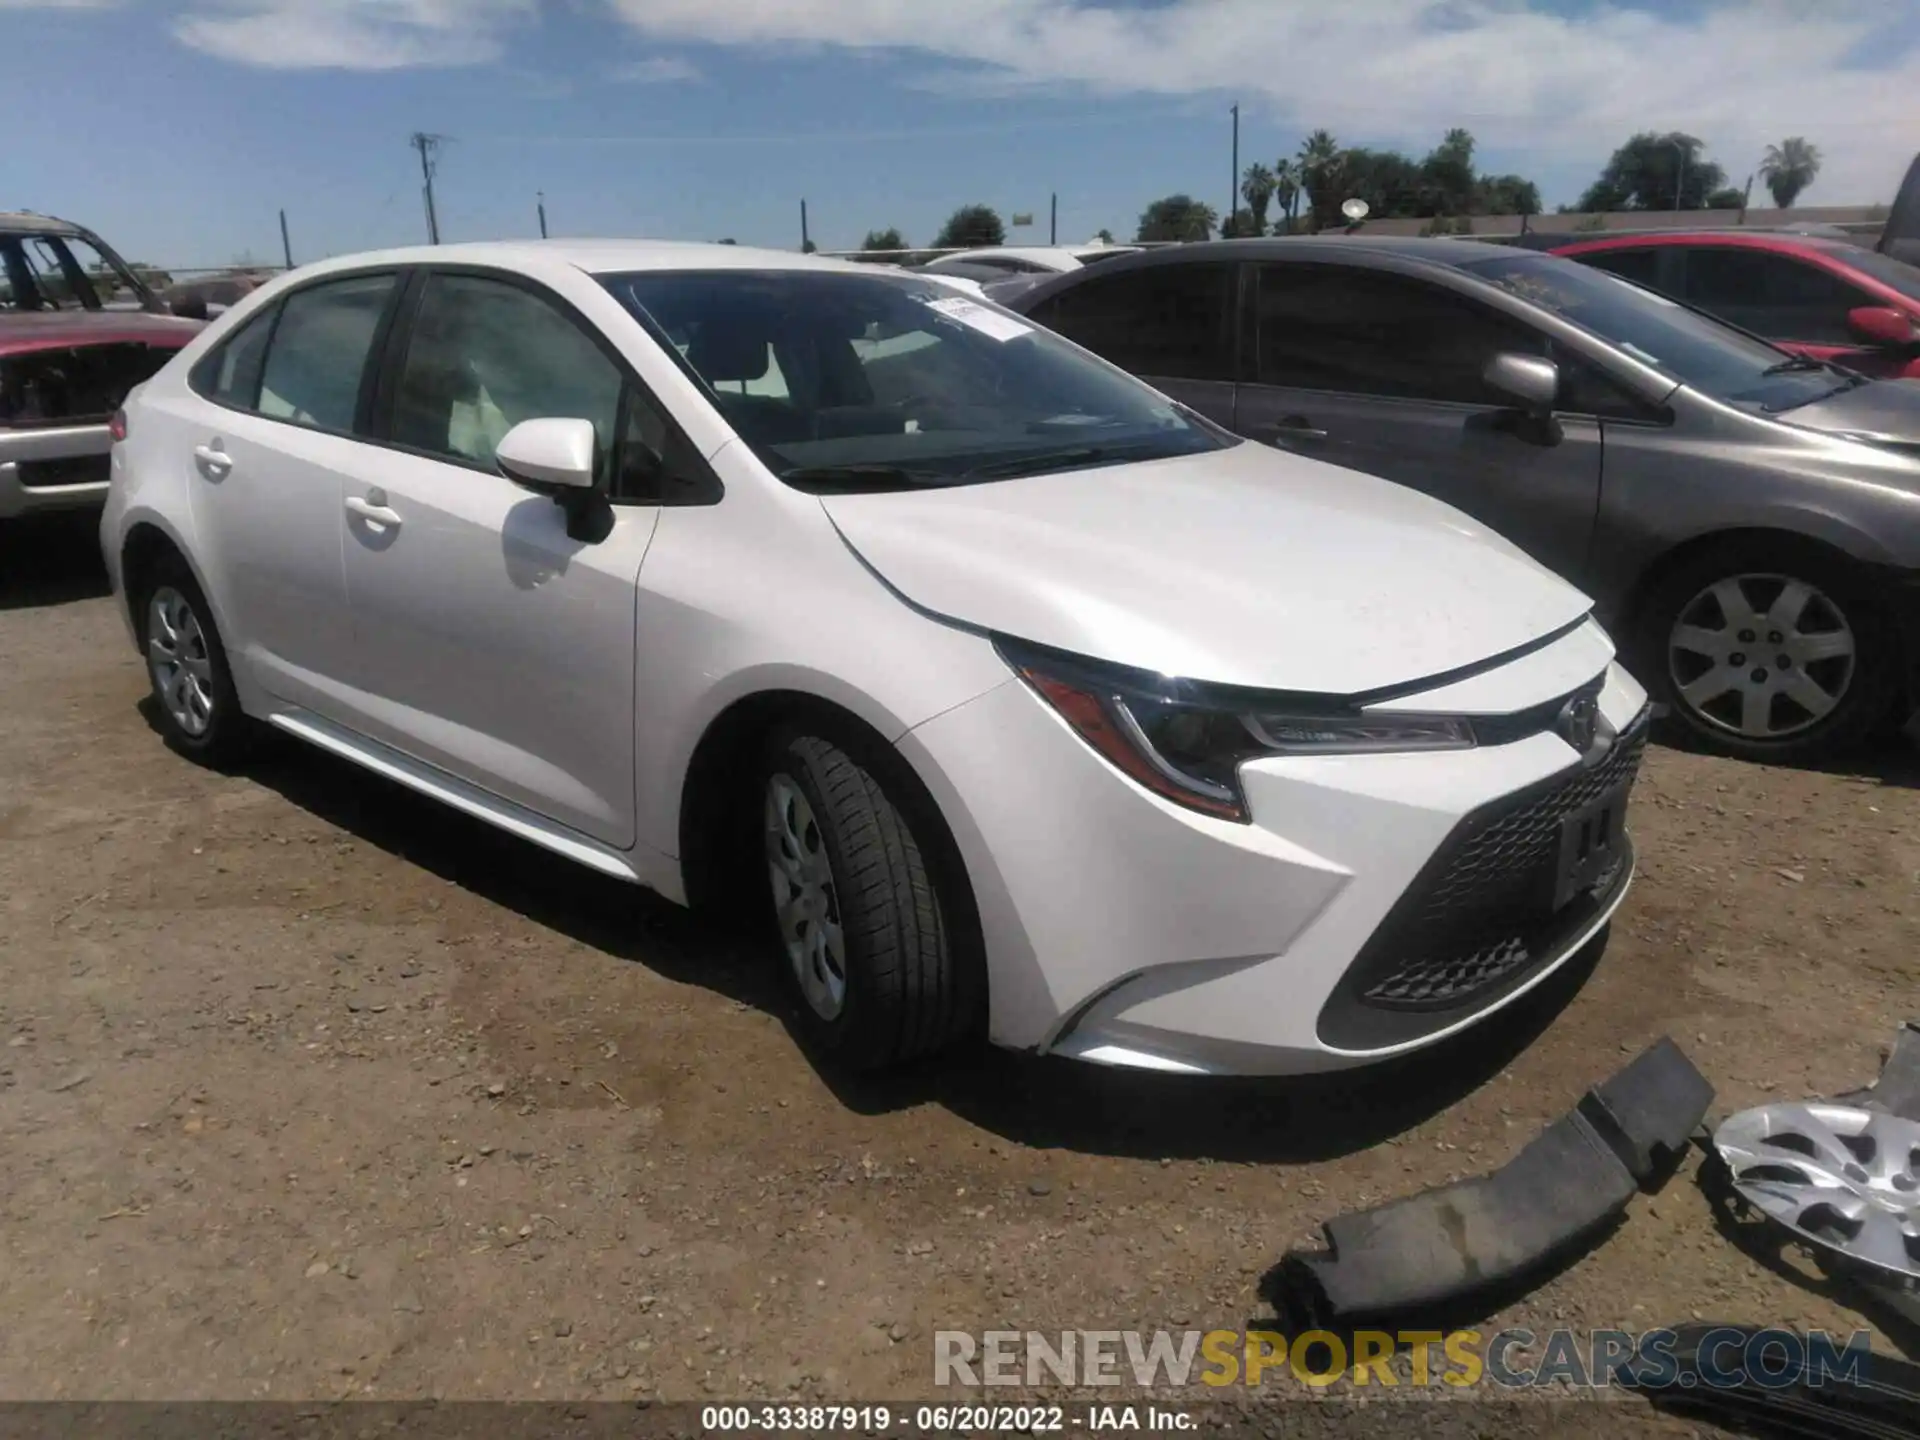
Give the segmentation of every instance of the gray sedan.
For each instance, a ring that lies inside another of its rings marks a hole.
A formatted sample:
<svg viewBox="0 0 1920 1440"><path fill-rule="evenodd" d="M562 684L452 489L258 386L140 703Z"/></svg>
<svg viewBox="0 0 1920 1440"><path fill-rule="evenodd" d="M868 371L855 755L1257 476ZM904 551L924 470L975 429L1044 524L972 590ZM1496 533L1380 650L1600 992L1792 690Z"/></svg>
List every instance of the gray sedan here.
<svg viewBox="0 0 1920 1440"><path fill-rule="evenodd" d="M1467 241L1352 237L1215 242L1121 258L995 298L1142 377L1240 435L1421 488L1486 522L1591 594L1640 679L1696 735L1721 751L1756 759L1799 760L1839 750L1920 706L1920 381L1874 381L1787 353L1628 282L1556 257Z"/></svg>

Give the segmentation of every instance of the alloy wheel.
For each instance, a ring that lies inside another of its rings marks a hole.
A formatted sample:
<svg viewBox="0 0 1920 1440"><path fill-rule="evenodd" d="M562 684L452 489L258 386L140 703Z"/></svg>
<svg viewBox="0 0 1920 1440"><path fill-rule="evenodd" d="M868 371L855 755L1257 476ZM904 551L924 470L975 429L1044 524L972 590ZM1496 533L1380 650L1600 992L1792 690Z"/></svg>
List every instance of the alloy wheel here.
<svg viewBox="0 0 1920 1440"><path fill-rule="evenodd" d="M174 587L163 585L154 591L148 606L147 640L148 660L155 690L172 720L188 736L197 739L207 733L214 719L214 678L206 635L189 599Z"/></svg>
<svg viewBox="0 0 1920 1440"><path fill-rule="evenodd" d="M1801 579L1785 575L1750 573L1725 577L1702 589L1679 612L1668 638L1668 666L1677 697L1705 724L1752 741L1782 740L1808 731L1834 715L1855 682L1858 644L1846 615L1828 594Z"/></svg>
<svg viewBox="0 0 1920 1440"><path fill-rule="evenodd" d="M834 1021L844 1009L847 985L845 941L831 863L819 824L801 788L789 775L778 773L769 778L765 800L765 847L779 931L804 999L822 1020Z"/></svg>

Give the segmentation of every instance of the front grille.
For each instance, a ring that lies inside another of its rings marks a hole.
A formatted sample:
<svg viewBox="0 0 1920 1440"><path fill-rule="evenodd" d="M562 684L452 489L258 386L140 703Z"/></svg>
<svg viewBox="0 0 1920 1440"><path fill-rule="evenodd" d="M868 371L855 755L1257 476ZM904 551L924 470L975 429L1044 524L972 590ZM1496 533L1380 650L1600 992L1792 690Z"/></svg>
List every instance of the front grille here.
<svg viewBox="0 0 1920 1440"><path fill-rule="evenodd" d="M1600 759L1477 811L1460 823L1360 952L1319 1018L1321 1039L1344 1048L1379 1048L1451 1025L1463 1009L1483 1007L1518 985L1562 950L1598 914L1629 874L1631 849L1585 893L1554 910L1562 822L1637 776L1647 739L1648 713L1643 711Z"/></svg>
<svg viewBox="0 0 1920 1440"><path fill-rule="evenodd" d="M110 477L110 455L94 455L18 462L17 469L21 484L29 488L52 488L108 481Z"/></svg>

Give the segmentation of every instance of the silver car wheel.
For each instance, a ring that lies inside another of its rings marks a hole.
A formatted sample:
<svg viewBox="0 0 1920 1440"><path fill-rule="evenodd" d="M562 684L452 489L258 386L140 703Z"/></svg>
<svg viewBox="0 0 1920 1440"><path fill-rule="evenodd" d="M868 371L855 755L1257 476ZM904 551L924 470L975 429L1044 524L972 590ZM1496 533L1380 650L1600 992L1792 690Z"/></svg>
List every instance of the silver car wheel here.
<svg viewBox="0 0 1920 1440"><path fill-rule="evenodd" d="M212 664L204 631L190 601L174 587L164 585L156 589L149 602L147 621L148 662L155 691L172 720L190 737L199 738L207 733L214 718L214 688Z"/></svg>
<svg viewBox="0 0 1920 1440"><path fill-rule="evenodd" d="M1726 577L1701 590L1679 613L1668 638L1668 666L1677 696L1703 723L1750 740L1779 740L1807 731L1828 718L1842 704L1855 680L1857 641L1844 612L1826 593L1792 576L1756 573Z"/></svg>
<svg viewBox="0 0 1920 1440"><path fill-rule="evenodd" d="M819 825L803 792L790 776L778 772L769 779L765 800L765 846L779 931L804 998L821 1020L834 1021L844 1008L847 984L845 943L831 863Z"/></svg>

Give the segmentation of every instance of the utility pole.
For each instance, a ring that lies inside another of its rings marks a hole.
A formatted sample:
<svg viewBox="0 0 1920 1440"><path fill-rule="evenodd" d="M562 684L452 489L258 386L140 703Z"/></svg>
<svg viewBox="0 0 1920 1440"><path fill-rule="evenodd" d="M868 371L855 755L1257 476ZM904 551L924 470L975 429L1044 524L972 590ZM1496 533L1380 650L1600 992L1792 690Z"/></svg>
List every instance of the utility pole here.
<svg viewBox="0 0 1920 1440"><path fill-rule="evenodd" d="M1223 227L1223 237L1230 234L1237 234L1237 218L1239 191L1239 167L1238 163L1239 141L1239 106L1236 102L1231 108L1232 122L1232 168L1229 201L1229 206L1226 212L1226 223Z"/></svg>
<svg viewBox="0 0 1920 1440"><path fill-rule="evenodd" d="M286 211L282 208L279 212L279 222L283 245L283 256L286 269L290 271L294 266L291 251Z"/></svg>
<svg viewBox="0 0 1920 1440"><path fill-rule="evenodd" d="M1050 232L1049 245L1057 245L1057 192L1050 195Z"/></svg>
<svg viewBox="0 0 1920 1440"><path fill-rule="evenodd" d="M1687 162L1687 152L1681 140L1675 139L1669 142L1675 150L1678 160L1678 168L1676 181L1675 204L1675 211L1683 210L1684 184Z"/></svg>
<svg viewBox="0 0 1920 1440"><path fill-rule="evenodd" d="M803 253L811 253L812 247L809 232L807 202L803 197L800 202L800 215Z"/></svg>
<svg viewBox="0 0 1920 1440"><path fill-rule="evenodd" d="M548 226L546 212L544 206L544 192L537 192L537 205L540 234L542 239L548 238Z"/></svg>
<svg viewBox="0 0 1920 1440"><path fill-rule="evenodd" d="M435 158L438 148L445 137L416 131L410 138L410 145L418 151L423 175L423 187L429 242L437 246L440 241L433 187L433 181L437 163Z"/></svg>

